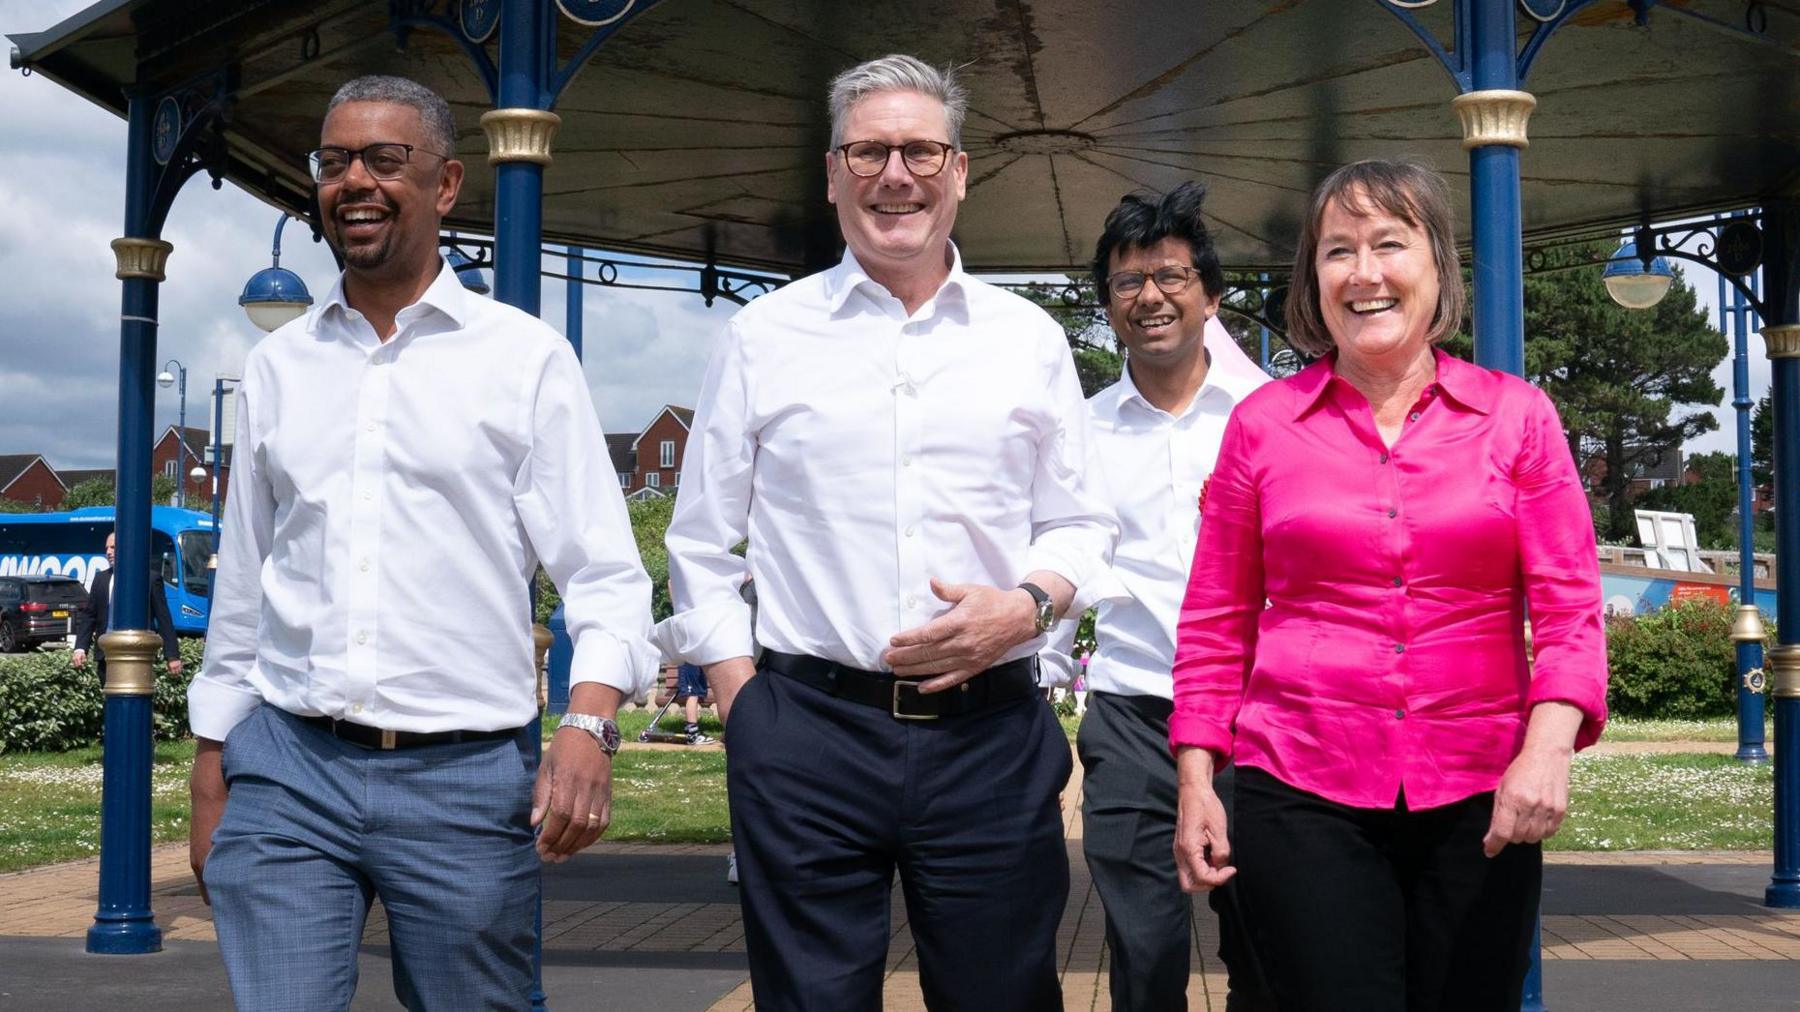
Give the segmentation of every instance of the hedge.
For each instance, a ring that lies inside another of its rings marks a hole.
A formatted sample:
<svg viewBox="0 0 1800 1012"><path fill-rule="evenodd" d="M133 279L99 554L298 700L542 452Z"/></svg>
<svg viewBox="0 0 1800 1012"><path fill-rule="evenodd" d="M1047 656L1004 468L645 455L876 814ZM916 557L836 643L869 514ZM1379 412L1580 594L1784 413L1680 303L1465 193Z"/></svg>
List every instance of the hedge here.
<svg viewBox="0 0 1800 1012"><path fill-rule="evenodd" d="M69 651L58 650L0 656L0 751L58 751L98 744L102 738L104 699L92 660L83 670L72 667ZM153 728L156 739L176 739L188 735L186 695L188 682L202 660L204 643L200 638L183 638L180 645L184 667L182 675L171 675L159 661L156 670L156 689L153 702Z"/></svg>
<svg viewBox="0 0 1800 1012"><path fill-rule="evenodd" d="M1735 712L1736 680L1735 644L1730 637L1733 608L1710 600L1693 599L1638 617L1614 616L1605 620L1610 672L1608 702L1611 713L1618 716L1669 719L1727 716Z"/></svg>

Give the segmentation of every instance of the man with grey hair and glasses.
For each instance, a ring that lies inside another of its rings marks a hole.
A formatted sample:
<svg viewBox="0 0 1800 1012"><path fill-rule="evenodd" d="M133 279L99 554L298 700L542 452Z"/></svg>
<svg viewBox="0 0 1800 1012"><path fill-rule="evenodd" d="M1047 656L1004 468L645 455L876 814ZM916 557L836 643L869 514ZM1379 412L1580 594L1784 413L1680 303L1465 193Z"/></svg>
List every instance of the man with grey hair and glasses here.
<svg viewBox="0 0 1800 1012"><path fill-rule="evenodd" d="M324 234L345 265L341 280L316 308L268 336L249 355L237 393L238 469L228 498L204 668L189 690L189 721L199 742L192 774L191 861L213 914L235 1002L242 1009L341 1010L352 1000L365 915L378 896L388 917L396 994L409 1009L525 1008L529 1003L539 860L562 861L600 837L610 817L610 759L620 740L612 715L655 676L647 581L582 370L566 340L534 317L467 292L438 253L439 228L463 182L449 107L440 96L407 79L373 76L349 81L332 99L311 164ZM574 650L570 709L539 766L530 734L538 696L527 582L541 563L563 593Z"/></svg>
<svg viewBox="0 0 1800 1012"><path fill-rule="evenodd" d="M1034 656L1061 614L1088 607L1090 577L1103 571L1117 523L1086 477L1095 471L1081 391L1063 330L1036 305L969 276L949 235L967 184L968 160L958 141L967 98L951 74L898 54L858 65L833 81L826 188L848 248L839 265L755 300L730 321L707 370L668 540L676 612L660 631L670 652L705 667L728 732L728 786L755 1003L760 1011L879 1009L889 940L891 882L899 871L927 1007L1002 1012L1061 1008L1054 939L1069 887L1058 799L1072 767L1068 742L1037 686ZM753 575L760 607L755 623L737 588Z"/></svg>

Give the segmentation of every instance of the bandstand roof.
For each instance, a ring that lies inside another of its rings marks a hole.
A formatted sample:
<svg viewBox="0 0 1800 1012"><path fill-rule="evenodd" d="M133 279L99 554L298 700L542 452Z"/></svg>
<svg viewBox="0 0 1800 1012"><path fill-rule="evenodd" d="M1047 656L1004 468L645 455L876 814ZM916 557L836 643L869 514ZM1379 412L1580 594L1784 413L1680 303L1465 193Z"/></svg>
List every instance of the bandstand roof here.
<svg viewBox="0 0 1800 1012"><path fill-rule="evenodd" d="M1308 190L1336 164L1367 156L1419 155L1464 185L1469 167L1449 101L1456 87L1423 43L1375 0L1174 3L1167 0L916 0L904 3L846 3L835 0L661 0L622 27L575 78L556 106L564 121L545 178L544 229L546 240L793 272L835 255L836 227L823 193L822 153L829 142L822 97L831 75L858 60L900 48L933 62L967 64L971 193L958 218L958 238L971 267L990 270L1066 269L1084 263L1106 212L1124 190L1204 177L1222 256L1231 267L1287 266ZM1760 40L1722 25L1742 25L1746 5L1732 0L1666 0L1642 27L1624 0L1585 8L1549 39L1525 87L1539 98L1521 168L1526 234L1567 235L1757 203L1800 180L1800 4L1758 3L1768 28ZM363 0L110 0L41 33L12 36L26 65L122 115L128 83L169 87L229 68L239 95L225 135L231 180L279 206L304 213L310 188L302 166L329 94L347 77L375 70L412 76L444 92L454 107L469 178L451 226L484 233L492 227L493 183L477 118L493 104L466 54L445 32L415 28L398 49L388 3ZM567 61L591 31L557 15L559 50ZM1441 39L1451 39L1449 2L1415 12ZM1470 219L1465 184L1457 196L1463 237ZM1521 42L1534 22L1520 14Z"/></svg>

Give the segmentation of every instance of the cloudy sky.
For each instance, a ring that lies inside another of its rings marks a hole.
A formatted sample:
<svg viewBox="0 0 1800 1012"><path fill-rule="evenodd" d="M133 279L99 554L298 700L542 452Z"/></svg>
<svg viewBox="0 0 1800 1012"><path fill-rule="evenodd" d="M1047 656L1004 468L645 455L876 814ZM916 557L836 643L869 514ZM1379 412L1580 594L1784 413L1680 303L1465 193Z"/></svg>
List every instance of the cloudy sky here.
<svg viewBox="0 0 1800 1012"><path fill-rule="evenodd" d="M9 214L0 236L0 453L39 452L57 467L111 467L115 454L120 289L108 243L122 233L125 132L123 121L40 77L0 70L0 204ZM214 192L203 175L190 182L177 199L163 236L175 245L161 294L159 358L176 358L188 366L188 422L208 426L212 380L216 373L234 374L259 334L235 302L249 275L266 264L276 213L228 183ZM638 431L665 402L692 406L711 345L732 308L722 301L709 311L695 295L588 288L584 317L586 370L606 430ZM42 31L85 6L84 0L0 0L0 33ZM300 274L316 297L327 291L336 272L331 257L300 227L288 230L282 263ZM1728 403L1719 406L1720 429L1691 444L1690 450L1731 449L1734 431ZM561 330L564 318L564 284L544 282L543 315ZM1752 338L1752 397L1767 391L1769 371L1759 338ZM157 430L176 421L179 405L174 390L157 391ZM1696 269L1689 274L1709 308L1717 298L1713 275ZM1730 366L1726 360L1716 374L1729 402Z"/></svg>

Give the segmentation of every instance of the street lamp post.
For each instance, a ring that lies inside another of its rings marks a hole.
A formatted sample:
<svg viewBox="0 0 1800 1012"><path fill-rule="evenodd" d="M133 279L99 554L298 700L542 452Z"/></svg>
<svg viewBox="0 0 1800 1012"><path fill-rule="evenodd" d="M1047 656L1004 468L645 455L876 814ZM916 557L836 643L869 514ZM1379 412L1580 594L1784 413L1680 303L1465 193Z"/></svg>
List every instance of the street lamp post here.
<svg viewBox="0 0 1800 1012"><path fill-rule="evenodd" d="M156 379L157 384L165 389L178 384L177 467L176 507L185 507L186 469L186 430L185 419L187 368L179 360L169 359Z"/></svg>
<svg viewBox="0 0 1800 1012"><path fill-rule="evenodd" d="M222 466L223 431L223 404L227 386L235 386L236 380L221 376L215 378L213 397L213 416L211 454L211 502L210 509L212 521L211 537L213 556L217 555L220 541L221 521L220 470Z"/></svg>

